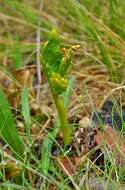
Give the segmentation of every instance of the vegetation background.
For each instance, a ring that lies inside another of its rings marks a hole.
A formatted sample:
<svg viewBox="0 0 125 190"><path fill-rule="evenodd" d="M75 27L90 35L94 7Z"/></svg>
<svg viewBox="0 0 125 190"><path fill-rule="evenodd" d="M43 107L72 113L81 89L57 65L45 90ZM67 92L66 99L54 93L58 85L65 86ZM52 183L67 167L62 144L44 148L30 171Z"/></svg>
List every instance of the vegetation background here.
<svg viewBox="0 0 125 190"><path fill-rule="evenodd" d="M91 116L94 111L100 109L107 98L112 99L117 112L121 113L125 103L124 85L125 67L125 0L34 0L0 0L0 102L0 129L1 133L0 146L0 190L13 190L20 189L33 190L37 189L46 190L65 190L75 189L79 190L90 189L125 189L124 182L124 150L124 122L122 119L122 131L118 132L109 129L102 135L104 139L108 138L100 152L97 154L96 149L100 148L100 139L90 151L88 144L88 137L91 131L94 136L91 125ZM72 129L72 136L73 142L65 149L63 145L62 134L59 130L60 123L58 115L52 99L50 91L41 62L42 50L45 43L48 39L53 28L57 31L62 42L61 47L69 48L78 45L81 47L72 55L72 66L68 86L63 97L64 104L67 109L69 125ZM123 158L119 157L117 153L109 151L107 144L117 142L118 148L123 153ZM98 156L100 161L97 164Z"/></svg>

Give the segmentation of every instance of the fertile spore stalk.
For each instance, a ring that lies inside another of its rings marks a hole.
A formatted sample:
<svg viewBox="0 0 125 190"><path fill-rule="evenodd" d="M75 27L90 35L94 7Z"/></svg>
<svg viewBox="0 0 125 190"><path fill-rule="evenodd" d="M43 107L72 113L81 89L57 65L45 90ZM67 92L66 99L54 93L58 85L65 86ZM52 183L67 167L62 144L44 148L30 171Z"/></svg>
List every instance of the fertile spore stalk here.
<svg viewBox="0 0 125 190"><path fill-rule="evenodd" d="M42 61L43 69L48 81L51 91L54 102L56 106L57 110L60 120L60 125L61 125L60 129L63 134L63 139L65 146L69 144L71 140L71 135L72 131L68 123L67 111L65 107L64 102L61 95L65 92L68 85L68 76L69 70L72 64L71 57L71 53L76 50L80 46L73 46L70 48L61 48L61 42L57 33L54 29L51 33L49 41L46 42L43 48L42 53L42 57L41 55Z"/></svg>

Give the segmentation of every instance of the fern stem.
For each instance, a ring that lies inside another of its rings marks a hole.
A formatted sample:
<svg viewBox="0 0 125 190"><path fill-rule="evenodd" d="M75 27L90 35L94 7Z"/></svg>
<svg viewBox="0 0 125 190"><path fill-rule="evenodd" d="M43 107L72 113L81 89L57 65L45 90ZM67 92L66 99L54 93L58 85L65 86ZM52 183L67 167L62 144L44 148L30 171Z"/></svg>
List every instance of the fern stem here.
<svg viewBox="0 0 125 190"><path fill-rule="evenodd" d="M56 94L55 94L52 92L53 99L55 103L58 113L60 119L61 129L61 130L63 134L63 139L65 146L69 144L71 140L71 130L68 123L67 111L64 105L64 103L60 96Z"/></svg>

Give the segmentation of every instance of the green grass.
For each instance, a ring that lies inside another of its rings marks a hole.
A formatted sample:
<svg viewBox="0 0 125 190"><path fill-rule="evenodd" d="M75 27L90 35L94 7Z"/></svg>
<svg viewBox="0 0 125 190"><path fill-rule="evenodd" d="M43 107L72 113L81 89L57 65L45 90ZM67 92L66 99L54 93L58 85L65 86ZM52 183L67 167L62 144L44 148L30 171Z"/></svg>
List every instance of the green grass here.
<svg viewBox="0 0 125 190"><path fill-rule="evenodd" d="M20 189L35 190L34 184L36 177L42 181L41 186L37 189L45 190L49 189L52 185L56 186L58 190L69 189L75 189L80 190L87 189L87 182L89 174L93 173L98 180L105 184L105 190L111 185L113 189L118 189L118 185L125 181L123 180L124 171L124 167L118 167L114 161L115 156L109 152L106 145L104 145L105 157L105 164L101 174L98 166L88 158L92 153L91 151L85 156L86 160L78 171L72 176L66 175L61 171L59 162L53 158L51 153L53 145L57 146L60 154L65 154L68 158L69 153L62 149L56 138L58 130L59 120L56 116L56 111L51 100L51 95L42 71L42 83L40 83L40 88L41 92L39 101L36 96L39 85L37 69L39 57L38 46L42 47L49 37L49 32L54 28L57 30L62 41L62 45L68 48L74 45L80 45L79 51L74 55L72 72L76 79L73 86L72 77L64 97L65 105L69 107L69 120L71 112L73 116L72 126L74 132L79 124L75 122L81 117L81 113L85 108L85 96L92 109L95 109L95 102L91 102L92 98L82 85L81 86L78 78L81 77L86 67L93 67L105 69L108 79L107 83L119 88L115 90L110 89L108 96L114 95L116 91L120 92L124 83L125 55L125 24L124 20L125 2L120 0L77 0L51 0L43 1L43 8L40 0L34 1L20 0L6 0L0 2L0 21L1 25L0 38L0 105L0 122L1 136L10 147L14 153L5 153L5 145L2 145L0 153L2 161L0 165L0 178L2 181L0 184L0 190L13 190ZM17 167L20 171L18 177L14 174L13 180L7 180L5 176L7 168L12 161L17 162ZM40 137L44 143L42 147L40 142L40 153L34 152L33 145ZM17 132L16 127L17 123L21 123L23 130ZM17 76L19 72L25 73L23 79L19 80ZM35 134L30 132L35 125L35 131L39 130ZM91 74L88 74L87 80L81 83L86 83L87 89L87 82ZM77 109L74 108L75 100L77 103ZM34 103L40 106L33 107ZM82 93L77 95L77 90ZM36 39L40 38L40 44ZM115 181L112 175L116 175ZM124 101L124 91L123 93L123 103ZM103 95L107 98L107 93ZM53 118L57 118L55 123ZM85 111L90 114L89 110ZM3 161L7 163L5 166ZM31 69L28 75L29 68ZM9 112L9 117L6 116ZM35 85L33 86L30 81ZM40 35L38 32L40 29ZM3 90L6 95L3 94ZM122 95L119 93L119 97Z"/></svg>

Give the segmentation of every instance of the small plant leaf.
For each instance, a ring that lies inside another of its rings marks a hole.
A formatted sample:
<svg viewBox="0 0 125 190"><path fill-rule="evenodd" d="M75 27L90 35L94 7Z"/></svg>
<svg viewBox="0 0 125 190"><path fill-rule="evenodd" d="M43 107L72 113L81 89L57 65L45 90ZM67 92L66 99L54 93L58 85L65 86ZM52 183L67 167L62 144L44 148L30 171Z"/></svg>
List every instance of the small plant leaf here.
<svg viewBox="0 0 125 190"><path fill-rule="evenodd" d="M42 54L45 64L45 71L47 75L50 75L52 71L53 72L58 73L59 67L62 57L60 45L60 39L58 38L58 34L56 34L56 33L52 31L52 33L50 39L47 43L45 43L43 50L43 54Z"/></svg>
<svg viewBox="0 0 125 190"><path fill-rule="evenodd" d="M22 112L26 125L28 125L29 127L30 121L30 110L29 106L28 93L28 88L26 87L25 86L22 92L22 96L21 100L22 106Z"/></svg>
<svg viewBox="0 0 125 190"><path fill-rule="evenodd" d="M17 131L16 128L12 113L10 107L10 106L2 90L0 90L0 134L1 136L4 140L11 148L14 152L22 158L23 152L24 152L24 148L23 144L20 139Z"/></svg>

